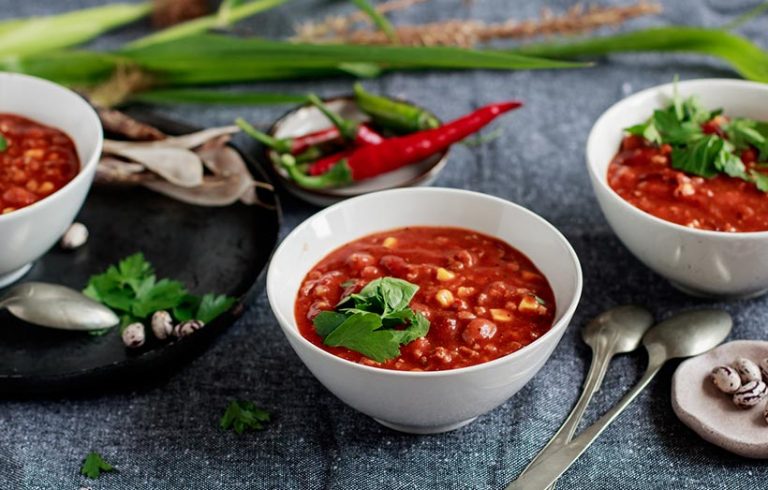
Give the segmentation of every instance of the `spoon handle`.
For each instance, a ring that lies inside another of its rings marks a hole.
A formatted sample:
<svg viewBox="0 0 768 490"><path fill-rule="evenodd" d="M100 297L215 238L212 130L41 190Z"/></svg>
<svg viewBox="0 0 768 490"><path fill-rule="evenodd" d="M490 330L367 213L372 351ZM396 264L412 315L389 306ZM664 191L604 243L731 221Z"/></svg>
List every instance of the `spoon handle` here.
<svg viewBox="0 0 768 490"><path fill-rule="evenodd" d="M543 459L568 443L573 437L587 407L595 393L599 390L612 357L607 342L601 342L594 347L591 365L580 397L570 414L557 432L528 465L518 478L523 476Z"/></svg>
<svg viewBox="0 0 768 490"><path fill-rule="evenodd" d="M552 453L544 456L538 464L510 484L505 490L519 490L544 489L553 484L583 453L615 419L643 390L659 371L666 359L663 349L651 349L649 353L649 366L640 381L609 411L572 441L564 446L554 449Z"/></svg>

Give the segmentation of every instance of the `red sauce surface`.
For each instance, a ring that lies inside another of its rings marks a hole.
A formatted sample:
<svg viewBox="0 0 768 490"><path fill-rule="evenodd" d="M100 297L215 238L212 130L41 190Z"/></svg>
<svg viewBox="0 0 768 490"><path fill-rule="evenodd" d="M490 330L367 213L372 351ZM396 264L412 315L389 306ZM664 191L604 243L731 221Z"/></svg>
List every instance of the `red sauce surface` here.
<svg viewBox="0 0 768 490"><path fill-rule="evenodd" d="M732 232L768 231L768 194L758 190L754 184L722 174L708 179L688 174L670 167L670 148L666 145L658 147L637 136L626 136L619 151L608 167L608 184L625 200L641 210L665 220L685 226L707 230ZM749 169L754 165L756 153L752 150L746 150L740 156Z"/></svg>
<svg viewBox="0 0 768 490"><path fill-rule="evenodd" d="M302 283L295 305L295 314L301 334L320 348L350 361L390 369L410 371L429 371L451 369L483 363L509 354L534 341L552 327L555 311L554 295L547 280L526 256L502 241L470 230L441 227L410 227L374 234L351 242L330 253L309 272ZM410 306L430 319L429 335L401 347L401 356L384 363L378 363L348 349L325 346L313 327L312 320L320 311L333 309L342 297L359 290L371 280L385 276L402 278L420 287ZM341 284L354 279L355 284L346 288ZM445 289L451 293L446 298Z"/></svg>
<svg viewBox="0 0 768 490"><path fill-rule="evenodd" d="M7 148L0 152L0 214L5 214L34 203L57 191L74 178L80 170L80 164L74 144L68 136L61 131L20 116L9 114L0 114L0 133L7 141Z"/></svg>

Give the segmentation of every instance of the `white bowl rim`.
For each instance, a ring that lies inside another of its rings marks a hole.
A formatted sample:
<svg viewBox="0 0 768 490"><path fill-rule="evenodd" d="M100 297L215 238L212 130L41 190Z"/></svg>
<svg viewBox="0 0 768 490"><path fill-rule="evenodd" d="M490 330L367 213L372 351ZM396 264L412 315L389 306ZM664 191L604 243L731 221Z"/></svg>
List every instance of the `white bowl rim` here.
<svg viewBox="0 0 768 490"><path fill-rule="evenodd" d="M587 167L589 172L604 190L625 209L660 225L682 232L705 237L715 237L727 239L752 238L768 238L768 231L731 232L699 229L684 226L655 216L636 207L622 198L607 182L607 175L599 175L595 167L597 163L591 158L592 148L600 144L595 129L605 120L621 110L625 104L644 97L650 94L672 89L676 83L672 82L651 87L621 99L609 107L594 123L587 139L586 152ZM694 79L677 82L677 87L694 87L699 85L718 84L727 89L751 88L765 91L768 96L768 84L746 80L718 78L708 78L704 79ZM624 127L618 130L623 131Z"/></svg>
<svg viewBox="0 0 768 490"><path fill-rule="evenodd" d="M287 328L282 325L295 325L294 321L287 319L275 305L272 298L270 278L274 261L271 261L267 274L267 294L270 307L277 318L282 330L330 361L335 363L370 372L401 377L442 377L473 372L511 362L529 350L531 346L555 335L567 327L581 299L583 280L583 275L579 259L569 242L556 227L537 214L518 204L489 194L461 189L437 187L423 187L421 188L399 188L369 193L342 201L324 209L306 219L284 238L273 254L273 260L289 240L309 226L311 221L329 214L339 207L353 205L357 202L384 194L388 195L414 193L452 193L466 196L483 198L505 206L509 206L540 221L567 250L576 272L575 282L572 286L573 290L572 299L558 321L554 323L544 335L515 351L493 360L470 366L445 370L427 371L406 371L382 368L356 363L332 354L320 348L301 335L297 328Z"/></svg>
<svg viewBox="0 0 768 490"><path fill-rule="evenodd" d="M76 176L62 187L56 191L33 203L6 214L0 214L0 223L14 219L20 219L49 202L49 199L63 192L68 188L72 187L81 180L85 179L86 170L90 167L97 165L102 151L104 135L103 131L99 131L98 136L94 150L85 162L80 162L80 168ZM41 78L24 74L9 72L0 72L0 79L5 77L32 80L43 85L46 85L48 89L62 91L68 95L76 97L81 100L87 111L99 122L99 117L94 109L88 102L75 92L57 83ZM77 143L64 128L53 128L65 133L75 144ZM33 119L35 123L49 125ZM22 114L17 114L23 117L27 117ZM102 127L100 121L98 126Z"/></svg>

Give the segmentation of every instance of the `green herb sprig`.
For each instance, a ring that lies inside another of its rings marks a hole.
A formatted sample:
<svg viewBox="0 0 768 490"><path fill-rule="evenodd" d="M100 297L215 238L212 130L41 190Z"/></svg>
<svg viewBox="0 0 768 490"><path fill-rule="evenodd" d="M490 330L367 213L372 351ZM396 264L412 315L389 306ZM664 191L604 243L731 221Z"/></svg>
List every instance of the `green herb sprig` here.
<svg viewBox="0 0 768 490"><path fill-rule="evenodd" d="M113 309L121 315L121 326L124 327L133 322L145 320L158 310L170 310L177 321L195 319L208 323L227 310L235 303L237 299L223 295L207 294L201 297L190 294L181 282L168 279L157 280L154 269L141 253L136 253L109 267L105 272L91 277L83 293Z"/></svg>
<svg viewBox="0 0 768 490"><path fill-rule="evenodd" d="M270 413L265 410L258 408L253 402L238 400L231 401L220 420L219 424L222 430L227 430L231 428L238 434L243 433L246 429L259 430L264 430L264 423L269 422L271 418Z"/></svg>
<svg viewBox="0 0 768 490"><path fill-rule="evenodd" d="M360 353L377 362L385 362L400 355L400 347L426 335L429 330L430 324L426 317L412 310L409 305L419 288L417 285L392 277L385 277L369 282L359 293L350 295L342 299L334 311L325 311L316 316L313 323L317 332L323 339L325 346L344 347ZM396 328L405 325L402 329Z"/></svg>
<svg viewBox="0 0 768 490"><path fill-rule="evenodd" d="M7 139L1 134L0 135L0 152L4 152L7 149L8 145Z"/></svg>
<svg viewBox="0 0 768 490"><path fill-rule="evenodd" d="M102 472L112 472L117 470L113 466L106 462L100 454L96 452L90 452L85 458L81 467L80 473L88 478L93 479L99 478Z"/></svg>
<svg viewBox="0 0 768 490"><path fill-rule="evenodd" d="M768 124L744 118L732 118L720 126L726 137L724 138L717 134L706 134L702 128L703 124L722 114L722 109L710 111L703 107L695 95L683 100L675 88L673 99L667 107L655 111L650 119L644 123L625 128L627 133L639 136L657 145L666 144L672 146L671 167L695 175L708 178L723 174L755 184L760 191L768 192L768 176L753 169L748 170L740 157L741 151L753 147L758 150L758 158L763 161L768 160Z"/></svg>

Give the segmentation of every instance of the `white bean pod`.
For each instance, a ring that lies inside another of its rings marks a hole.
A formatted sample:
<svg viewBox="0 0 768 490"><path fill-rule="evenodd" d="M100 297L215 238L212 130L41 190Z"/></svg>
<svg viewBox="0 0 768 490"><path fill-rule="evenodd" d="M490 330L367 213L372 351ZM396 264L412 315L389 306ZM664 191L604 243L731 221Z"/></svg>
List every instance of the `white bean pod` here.
<svg viewBox="0 0 768 490"><path fill-rule="evenodd" d="M733 396L733 401L735 405L741 408L746 409L750 408L758 404L768 393L768 389L763 381L753 380L744 384Z"/></svg>
<svg viewBox="0 0 768 490"><path fill-rule="evenodd" d="M747 383L751 381L762 381L761 369L752 361L748 359L741 357L736 359L733 366L739 374L743 383Z"/></svg>
<svg viewBox="0 0 768 490"><path fill-rule="evenodd" d="M740 376L736 370L729 366L719 366L711 371L711 378L714 385L722 392L728 394L734 394L742 385Z"/></svg>

